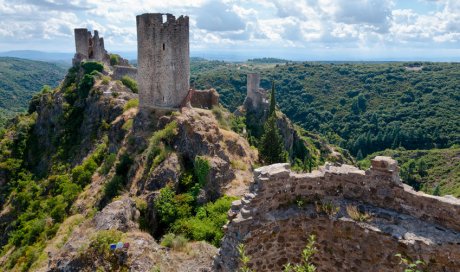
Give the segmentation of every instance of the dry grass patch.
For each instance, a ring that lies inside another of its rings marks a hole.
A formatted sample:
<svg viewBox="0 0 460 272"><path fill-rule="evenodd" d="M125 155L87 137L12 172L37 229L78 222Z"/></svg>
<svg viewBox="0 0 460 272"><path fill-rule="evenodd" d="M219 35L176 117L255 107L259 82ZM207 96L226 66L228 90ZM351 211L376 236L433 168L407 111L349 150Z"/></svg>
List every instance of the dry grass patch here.
<svg viewBox="0 0 460 272"><path fill-rule="evenodd" d="M356 206L349 204L351 205L347 205L346 210L348 214L353 220L361 222L367 222L372 220L372 216L370 213L366 212L360 212Z"/></svg>

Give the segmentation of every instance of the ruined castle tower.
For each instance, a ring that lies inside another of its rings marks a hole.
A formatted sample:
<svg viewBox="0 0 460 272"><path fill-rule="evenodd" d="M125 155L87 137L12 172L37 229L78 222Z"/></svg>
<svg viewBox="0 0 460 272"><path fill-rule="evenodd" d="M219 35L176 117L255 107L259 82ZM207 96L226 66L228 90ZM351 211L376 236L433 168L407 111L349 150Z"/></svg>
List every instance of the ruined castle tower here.
<svg viewBox="0 0 460 272"><path fill-rule="evenodd" d="M150 13L137 16L138 58L138 74L137 78L139 87L139 100L141 108L175 108L179 107L186 97L189 91L190 71L189 46L189 18L182 16L177 19L172 14Z"/></svg>
<svg viewBox="0 0 460 272"><path fill-rule="evenodd" d="M262 89L260 89L260 74L256 73L248 73L247 76L247 95L244 104L247 108L253 109L257 109L263 105L268 103L267 93Z"/></svg>
<svg viewBox="0 0 460 272"><path fill-rule="evenodd" d="M73 60L74 65L84 60L93 60L103 62L108 62L109 58L108 54L104 47L104 42L103 38L99 38L98 31L94 30L94 36L85 28L81 28L77 29L74 29L75 39L76 53Z"/></svg>

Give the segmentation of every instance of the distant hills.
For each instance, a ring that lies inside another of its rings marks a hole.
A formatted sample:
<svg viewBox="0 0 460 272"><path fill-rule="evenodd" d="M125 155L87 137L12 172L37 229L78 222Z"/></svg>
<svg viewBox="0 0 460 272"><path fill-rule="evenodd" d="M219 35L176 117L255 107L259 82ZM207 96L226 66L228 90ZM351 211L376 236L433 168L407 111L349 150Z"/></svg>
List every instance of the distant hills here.
<svg viewBox="0 0 460 272"><path fill-rule="evenodd" d="M36 93L41 90L44 85L48 85L52 87L56 87L64 77L67 69L61 65L46 62L7 57L0 57L0 128L6 120L17 113L25 111L32 96Z"/></svg>

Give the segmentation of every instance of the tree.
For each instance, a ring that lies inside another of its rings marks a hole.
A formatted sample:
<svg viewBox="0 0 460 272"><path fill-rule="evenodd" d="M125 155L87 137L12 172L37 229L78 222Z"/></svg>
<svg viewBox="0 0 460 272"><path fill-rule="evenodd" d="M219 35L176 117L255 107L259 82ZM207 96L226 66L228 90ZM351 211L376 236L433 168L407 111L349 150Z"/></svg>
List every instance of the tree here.
<svg viewBox="0 0 460 272"><path fill-rule="evenodd" d="M270 105L269 116L271 116L275 114L276 110L276 104L275 89L275 85L273 80L272 82L272 88L270 98Z"/></svg>
<svg viewBox="0 0 460 272"><path fill-rule="evenodd" d="M260 151L260 157L265 163L270 164L282 162L286 162L286 157L283 142L278 128L276 122L276 116L270 116L266 122L264 126L264 133L261 138Z"/></svg>
<svg viewBox="0 0 460 272"><path fill-rule="evenodd" d="M276 103L274 83L272 81L272 88L270 100L270 109L269 116L267 120L264 125L264 131L260 143L260 157L265 163L270 164L282 162L286 162L286 156L283 141L276 123L277 119L275 109Z"/></svg>

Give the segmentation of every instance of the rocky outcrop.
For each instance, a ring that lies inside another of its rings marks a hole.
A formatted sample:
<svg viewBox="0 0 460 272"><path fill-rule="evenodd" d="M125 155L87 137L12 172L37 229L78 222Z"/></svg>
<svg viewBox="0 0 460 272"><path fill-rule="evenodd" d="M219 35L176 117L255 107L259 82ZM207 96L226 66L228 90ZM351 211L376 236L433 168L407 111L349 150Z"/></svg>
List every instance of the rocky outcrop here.
<svg viewBox="0 0 460 272"><path fill-rule="evenodd" d="M138 228L138 222L140 215L139 211L136 209L136 205L129 197L124 199L115 201L109 204L101 211L96 214L93 220L96 230L106 230L115 229L124 232Z"/></svg>
<svg viewBox="0 0 460 272"><path fill-rule="evenodd" d="M372 162L372 168L366 172L349 165L338 166L326 165L319 170L309 174L297 174L289 170L287 164L277 164L260 168L255 171L255 177L249 193L241 201L235 201L229 214L230 222L226 227L226 233L218 256L215 261L215 268L219 271L234 271L238 266L237 244L245 243L247 253L251 259L250 266L257 271L281 271L283 264L299 262L302 250L306 245L309 235L315 234L318 251L313 260L319 271L395 271L400 269L399 260L395 254L399 253L413 260L424 260L429 271L457 271L460 266L460 200L450 197L436 197L416 192L409 186L402 184L399 178L397 164L394 160L384 157L376 157ZM354 207L361 213L370 215L370 218L360 220L347 209Z"/></svg>

